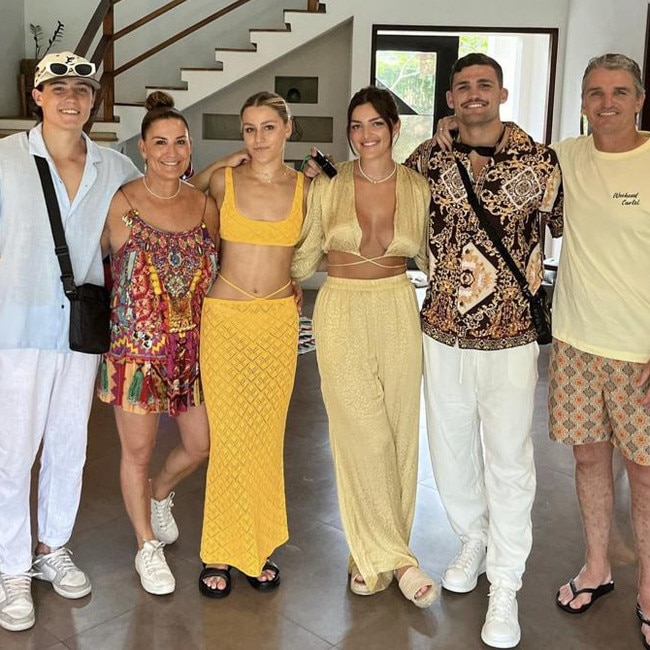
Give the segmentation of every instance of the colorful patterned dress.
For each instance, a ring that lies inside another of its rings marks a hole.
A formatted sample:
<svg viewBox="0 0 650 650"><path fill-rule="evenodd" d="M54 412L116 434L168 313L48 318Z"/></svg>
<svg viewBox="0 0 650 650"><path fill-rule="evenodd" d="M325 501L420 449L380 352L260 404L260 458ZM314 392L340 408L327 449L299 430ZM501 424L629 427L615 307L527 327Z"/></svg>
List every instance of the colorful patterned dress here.
<svg viewBox="0 0 650 650"><path fill-rule="evenodd" d="M137 210L132 208L122 219L131 229L130 236L122 248L112 256L111 265L113 279L110 351L103 355L100 371L98 395L102 401L120 406L127 411L143 414L166 412L174 416L203 401L199 372L199 345L200 319L203 300L217 274L217 250L204 223L184 232L170 232L154 228L141 219Z"/></svg>

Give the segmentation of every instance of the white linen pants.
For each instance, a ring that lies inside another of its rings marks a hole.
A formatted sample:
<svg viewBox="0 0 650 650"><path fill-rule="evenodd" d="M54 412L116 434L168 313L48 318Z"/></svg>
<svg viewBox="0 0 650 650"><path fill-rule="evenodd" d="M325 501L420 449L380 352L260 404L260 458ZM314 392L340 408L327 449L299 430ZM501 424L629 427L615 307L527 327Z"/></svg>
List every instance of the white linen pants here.
<svg viewBox="0 0 650 650"><path fill-rule="evenodd" d="M487 351L449 347L423 334L425 367L424 388L429 444L434 474L441 499L452 527L463 543L474 539L487 545L487 577L491 584L519 588L532 543L531 511L535 494L536 483L531 432L539 348L536 342L513 348Z"/></svg>
<svg viewBox="0 0 650 650"><path fill-rule="evenodd" d="M28 571L32 563L32 546L30 516L30 492L31 472L41 441L42 447L38 488L38 539L54 549L66 544L71 535L79 504L87 440L87 426L99 356L74 352L63 353L52 350L21 349L17 350L0 350L0 573L15 574Z"/></svg>

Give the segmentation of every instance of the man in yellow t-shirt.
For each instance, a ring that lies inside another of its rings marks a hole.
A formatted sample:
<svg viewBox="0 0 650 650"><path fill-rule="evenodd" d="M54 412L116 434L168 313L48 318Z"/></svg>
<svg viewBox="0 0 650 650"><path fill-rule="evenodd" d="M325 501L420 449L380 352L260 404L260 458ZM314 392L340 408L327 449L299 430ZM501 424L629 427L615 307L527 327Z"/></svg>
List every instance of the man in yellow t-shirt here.
<svg viewBox="0 0 650 650"><path fill-rule="evenodd" d="M607 54L590 60L582 80L582 108L593 134L563 141L555 146L562 170L565 194L565 230L554 302L553 344L551 349L549 379L550 438L573 445L576 468L576 486L583 519L587 549L585 564L576 577L559 589L556 600L559 607L572 614L581 613L614 588L607 552L614 498L612 460L614 446L623 454L630 484L634 527L640 571L637 613L642 623L645 647L650 649L650 624L644 614L650 612L650 332L650 134L636 130L636 120L645 98L638 64L622 54Z"/></svg>

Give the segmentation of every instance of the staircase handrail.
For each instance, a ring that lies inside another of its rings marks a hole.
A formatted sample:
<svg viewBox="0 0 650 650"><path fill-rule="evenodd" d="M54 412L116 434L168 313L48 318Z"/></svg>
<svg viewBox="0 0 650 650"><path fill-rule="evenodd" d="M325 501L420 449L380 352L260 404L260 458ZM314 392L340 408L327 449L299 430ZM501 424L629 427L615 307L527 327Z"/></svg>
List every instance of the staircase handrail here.
<svg viewBox="0 0 650 650"><path fill-rule="evenodd" d="M76 53L87 58L94 63L102 72L94 110L86 127L88 132L97 117L100 106L103 107L103 121L110 122L115 121L114 107L115 103L115 77L209 24L251 1L252 0L237 0L174 35L116 68L114 64L114 50L116 41L146 24L172 10L188 0L173 0L116 32L114 28L114 5L122 0L100 0L75 50ZM318 0L307 0L307 12L318 12L322 9ZM102 34L92 54L88 57L88 53L101 27Z"/></svg>

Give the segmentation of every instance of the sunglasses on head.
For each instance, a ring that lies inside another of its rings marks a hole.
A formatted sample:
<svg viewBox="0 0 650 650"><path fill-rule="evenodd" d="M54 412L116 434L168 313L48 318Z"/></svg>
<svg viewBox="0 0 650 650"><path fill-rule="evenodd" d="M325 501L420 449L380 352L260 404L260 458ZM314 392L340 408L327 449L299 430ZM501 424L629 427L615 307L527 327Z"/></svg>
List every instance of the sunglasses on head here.
<svg viewBox="0 0 650 650"><path fill-rule="evenodd" d="M94 75L96 68L95 63L85 63L81 62L73 64L70 64L58 62L51 62L47 64L46 69L55 76L63 76L73 72L76 76L87 77Z"/></svg>

